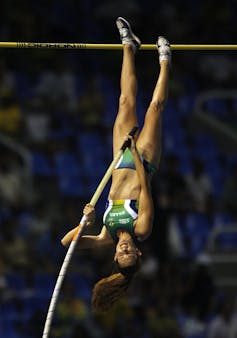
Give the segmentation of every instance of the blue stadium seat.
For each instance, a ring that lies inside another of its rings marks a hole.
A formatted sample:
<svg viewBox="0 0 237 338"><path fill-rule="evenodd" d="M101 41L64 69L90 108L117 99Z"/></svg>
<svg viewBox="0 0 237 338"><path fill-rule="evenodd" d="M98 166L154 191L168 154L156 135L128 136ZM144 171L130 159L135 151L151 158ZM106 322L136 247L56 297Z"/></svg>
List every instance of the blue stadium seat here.
<svg viewBox="0 0 237 338"><path fill-rule="evenodd" d="M192 156L195 157L202 159L200 160L209 161L217 161L219 157L219 152L216 146L214 145L207 144L206 146L204 145L198 144L194 144L194 145L192 148Z"/></svg>
<svg viewBox="0 0 237 338"><path fill-rule="evenodd" d="M49 162L46 155L42 152L39 152L35 151L31 153L31 159L32 171L34 175L38 175L48 177L50 177L54 176L54 169L52 165Z"/></svg>
<svg viewBox="0 0 237 338"><path fill-rule="evenodd" d="M19 236L26 237L30 228L31 224L32 217L32 213L31 211L26 209L26 210L21 211L18 216L18 224L17 231L16 231Z"/></svg>
<svg viewBox="0 0 237 338"><path fill-rule="evenodd" d="M86 176L90 178L94 178L98 179L104 174L107 168L108 163L107 162L107 157L106 150L107 148L106 139L104 140L100 134L95 133L91 133L82 133L78 138L78 146L82 155L82 160L81 158L82 163Z"/></svg>
<svg viewBox="0 0 237 338"><path fill-rule="evenodd" d="M20 292L24 291L26 287L26 283L25 276L24 277L20 274L19 273L15 273L11 272L6 275L7 283L7 284L9 288L18 292Z"/></svg>
<svg viewBox="0 0 237 338"><path fill-rule="evenodd" d="M91 298L91 287L89 282L87 278L83 277L78 274L73 274L69 276L69 281L72 282L75 288L75 296L86 301L86 302L90 302Z"/></svg>
<svg viewBox="0 0 237 338"><path fill-rule="evenodd" d="M214 114L216 117L220 118L224 118L226 113L228 110L226 102L224 100L216 98L209 98L205 103L205 110L206 110L210 113Z"/></svg>
<svg viewBox="0 0 237 338"><path fill-rule="evenodd" d="M10 327L10 325L7 329L5 326L4 330L4 334L2 335L1 336L1 337L6 338L23 338L22 335L21 336L14 327Z"/></svg>
<svg viewBox="0 0 237 338"><path fill-rule="evenodd" d="M217 237L216 240L218 248L223 251L237 251L237 233L236 231L228 232L224 231L217 235Z"/></svg>
<svg viewBox="0 0 237 338"><path fill-rule="evenodd" d="M101 92L104 98L105 102L105 106L103 118L104 125L107 126L112 127L114 123L117 114L118 106L119 94L117 86L115 89L113 82L111 82L111 79L100 74L97 78L99 89Z"/></svg>
<svg viewBox="0 0 237 338"><path fill-rule="evenodd" d="M166 109L163 115L162 123L163 129L166 132L168 130L172 131L173 133L178 132L182 129L180 118L177 117L178 112L176 111L174 114L169 112L170 111L166 112Z"/></svg>
<svg viewBox="0 0 237 338"><path fill-rule="evenodd" d="M118 109L119 95L116 90L111 89L105 93L105 107L104 111L103 116L104 125L110 128L112 128L113 125L116 117L117 115Z"/></svg>
<svg viewBox="0 0 237 338"><path fill-rule="evenodd" d="M190 257L195 257L204 250L207 243L208 237L211 229L211 225L209 220L208 220L207 216L204 215L199 213L192 212L187 214L184 220L183 229L181 227L186 244L187 250L189 253Z"/></svg>
<svg viewBox="0 0 237 338"><path fill-rule="evenodd" d="M192 168L190 158L189 156L182 156L178 154L178 157L180 161L179 166L179 170L182 175L187 175L191 173L192 172Z"/></svg>
<svg viewBox="0 0 237 338"><path fill-rule="evenodd" d="M104 145L105 141L100 133L92 132L82 132L78 137L77 144L78 142L78 150L84 153L84 154L89 152L93 156L98 157L102 157L102 159L105 155L104 149L105 143Z"/></svg>
<svg viewBox="0 0 237 338"><path fill-rule="evenodd" d="M192 135L193 150L198 153L198 155L202 158L206 159L207 157L216 158L220 155L220 152L216 143L213 137L205 133L201 132L200 132Z"/></svg>
<svg viewBox="0 0 237 338"><path fill-rule="evenodd" d="M193 113L194 105L196 97L193 95L186 95L188 94L179 96L178 101L178 105L179 115L183 117L185 117L189 116Z"/></svg>
<svg viewBox="0 0 237 338"><path fill-rule="evenodd" d="M15 75L16 82L16 86L15 88L17 97L24 102L24 100L27 100L28 101L34 97L35 97L35 89L37 85L38 81L38 77L36 80L35 86L32 86L32 85L29 80L29 79L24 72L16 72Z"/></svg>
<svg viewBox="0 0 237 338"><path fill-rule="evenodd" d="M81 168L79 164L79 162L76 155L72 152L62 151L63 152L58 152L54 154L55 171L57 176L65 177L77 177L81 172Z"/></svg>
<svg viewBox="0 0 237 338"><path fill-rule="evenodd" d="M19 319L19 312L14 301L9 301L9 302L1 304L1 318L6 324L6 326L11 323L13 324L15 321Z"/></svg>
<svg viewBox="0 0 237 338"><path fill-rule="evenodd" d="M215 215L213 217L213 228L217 227L218 226L224 226L233 225L234 221L235 221L232 215L229 214L224 212L217 212L219 213L215 213Z"/></svg>
<svg viewBox="0 0 237 338"><path fill-rule="evenodd" d="M81 176L61 176L58 178L58 182L59 190L63 196L74 197L80 197L85 195L85 191L86 187Z"/></svg>
<svg viewBox="0 0 237 338"><path fill-rule="evenodd" d="M227 161L226 166L226 175L232 175L232 172L233 168L237 163L237 154L228 154L228 156L226 160L227 160L226 163Z"/></svg>
<svg viewBox="0 0 237 338"><path fill-rule="evenodd" d="M189 156L188 152L188 148L187 144L185 140L185 133L181 127L180 128L173 130L169 130L171 129L167 128L166 132L163 133L163 140L164 152L167 153L183 154L187 156L188 157Z"/></svg>
<svg viewBox="0 0 237 338"><path fill-rule="evenodd" d="M67 139L72 136L73 136L73 131L71 127L65 127L61 126L63 127L56 129L58 130L51 131L49 136L48 138L50 141L55 140L63 140Z"/></svg>
<svg viewBox="0 0 237 338"><path fill-rule="evenodd" d="M46 298L46 299L51 297L54 289L55 283L55 276L45 273L41 272L40 274L39 272L35 274L33 280L33 288L36 296L37 295L39 297Z"/></svg>
<svg viewBox="0 0 237 338"><path fill-rule="evenodd" d="M39 291L35 291L34 294L28 297L26 297L22 299L23 309L22 311L26 322L30 319L33 314L34 313L39 310L41 311L45 311L48 308L50 300L48 298L42 297L42 293Z"/></svg>

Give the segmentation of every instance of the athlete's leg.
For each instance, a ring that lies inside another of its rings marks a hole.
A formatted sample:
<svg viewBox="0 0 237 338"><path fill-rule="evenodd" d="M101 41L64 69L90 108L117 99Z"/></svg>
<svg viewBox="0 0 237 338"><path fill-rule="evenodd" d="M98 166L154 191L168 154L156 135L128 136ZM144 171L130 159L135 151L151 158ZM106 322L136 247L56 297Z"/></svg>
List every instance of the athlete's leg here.
<svg viewBox="0 0 237 338"><path fill-rule="evenodd" d="M144 125L138 139L137 143L137 147L140 153L144 156L146 160L158 167L160 159L161 151L161 132L162 114L167 100L168 92L169 68L170 61L171 57L171 53L168 41L162 37L158 37L157 46L159 54L160 72L158 78L149 107L146 113Z"/></svg>
<svg viewBox="0 0 237 338"><path fill-rule="evenodd" d="M128 132L132 129L132 127L138 124L136 113L136 104L137 82L135 70L135 62L134 62L136 50L140 47L140 41L133 33L128 22L122 18L118 18L116 23L119 30L120 35L123 45L123 58L121 74L121 78L120 82L121 92L119 100L119 108L117 116L115 122L113 132L113 147L114 153L117 153L123 142L124 138Z"/></svg>

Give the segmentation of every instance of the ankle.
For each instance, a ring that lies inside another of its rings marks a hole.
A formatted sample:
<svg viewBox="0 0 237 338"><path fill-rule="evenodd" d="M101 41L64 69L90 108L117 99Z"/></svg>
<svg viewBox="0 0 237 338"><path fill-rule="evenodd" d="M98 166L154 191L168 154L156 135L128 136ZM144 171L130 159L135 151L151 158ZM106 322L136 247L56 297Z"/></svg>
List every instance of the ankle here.
<svg viewBox="0 0 237 338"><path fill-rule="evenodd" d="M166 59L160 59L159 57L159 62L161 67L165 67L169 68L170 62L170 60Z"/></svg>
<svg viewBox="0 0 237 338"><path fill-rule="evenodd" d="M132 50L133 50L133 46L132 43L123 43L123 49Z"/></svg>
<svg viewBox="0 0 237 338"><path fill-rule="evenodd" d="M133 54L133 55L135 54L135 50L133 44L128 43L124 43L126 44L123 44L123 48L124 52Z"/></svg>

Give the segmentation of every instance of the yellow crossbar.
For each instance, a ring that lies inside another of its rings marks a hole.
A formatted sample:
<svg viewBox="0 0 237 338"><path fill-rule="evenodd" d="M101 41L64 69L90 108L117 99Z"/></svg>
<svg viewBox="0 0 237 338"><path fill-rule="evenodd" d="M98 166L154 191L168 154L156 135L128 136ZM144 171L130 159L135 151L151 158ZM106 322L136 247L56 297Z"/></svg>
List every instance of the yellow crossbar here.
<svg viewBox="0 0 237 338"><path fill-rule="evenodd" d="M66 43L36 42L0 42L0 48L18 48L53 49L89 49L112 50L118 50L122 49L122 44L104 44L82 43ZM171 49L174 50L237 50L237 45L229 44L171 44ZM142 50L155 50L157 45L153 44L144 44L139 48Z"/></svg>

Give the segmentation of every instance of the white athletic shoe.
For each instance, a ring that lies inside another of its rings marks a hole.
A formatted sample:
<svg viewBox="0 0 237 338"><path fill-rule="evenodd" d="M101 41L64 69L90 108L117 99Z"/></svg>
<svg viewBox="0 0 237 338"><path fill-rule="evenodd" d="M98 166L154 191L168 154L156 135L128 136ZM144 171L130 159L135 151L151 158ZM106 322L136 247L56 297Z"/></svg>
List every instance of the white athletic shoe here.
<svg viewBox="0 0 237 338"><path fill-rule="evenodd" d="M156 43L159 55L159 61L167 60L167 61L171 62L171 52L170 45L168 40L162 36L159 36Z"/></svg>
<svg viewBox="0 0 237 338"><path fill-rule="evenodd" d="M134 53L140 48L141 44L141 42L139 38L133 33L129 23L123 18L122 17L118 17L116 21L117 28L118 28L122 44L128 44L132 46Z"/></svg>

